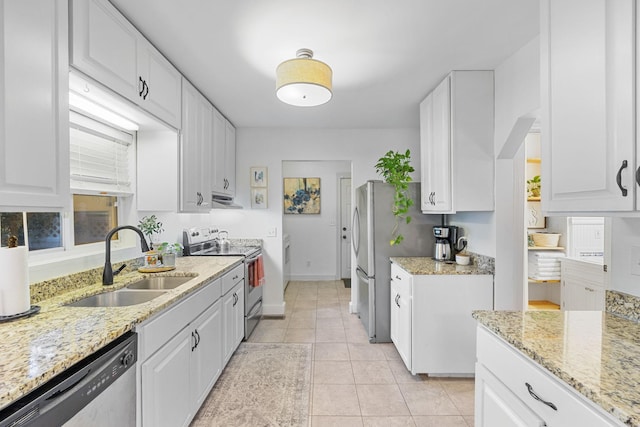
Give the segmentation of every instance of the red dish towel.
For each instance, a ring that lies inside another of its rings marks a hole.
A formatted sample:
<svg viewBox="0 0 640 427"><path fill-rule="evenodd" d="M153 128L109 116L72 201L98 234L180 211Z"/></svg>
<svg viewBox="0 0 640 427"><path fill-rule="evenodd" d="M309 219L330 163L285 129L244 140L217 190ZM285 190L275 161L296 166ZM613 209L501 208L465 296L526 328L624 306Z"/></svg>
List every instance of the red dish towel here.
<svg viewBox="0 0 640 427"><path fill-rule="evenodd" d="M259 255L256 261L256 266L254 270L254 277L252 281L252 286L254 287L258 287L264 284L265 284L264 269L263 256Z"/></svg>

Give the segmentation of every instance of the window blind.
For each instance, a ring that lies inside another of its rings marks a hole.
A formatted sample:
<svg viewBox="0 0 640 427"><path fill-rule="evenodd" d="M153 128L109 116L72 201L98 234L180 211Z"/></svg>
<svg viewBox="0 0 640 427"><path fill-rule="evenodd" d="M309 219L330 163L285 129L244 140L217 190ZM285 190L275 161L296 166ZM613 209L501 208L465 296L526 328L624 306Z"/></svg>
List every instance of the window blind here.
<svg viewBox="0 0 640 427"><path fill-rule="evenodd" d="M81 192L124 195L129 195L133 194L130 176L130 161L129 156L133 141L133 136L76 113L70 112L70 174L72 190Z"/></svg>

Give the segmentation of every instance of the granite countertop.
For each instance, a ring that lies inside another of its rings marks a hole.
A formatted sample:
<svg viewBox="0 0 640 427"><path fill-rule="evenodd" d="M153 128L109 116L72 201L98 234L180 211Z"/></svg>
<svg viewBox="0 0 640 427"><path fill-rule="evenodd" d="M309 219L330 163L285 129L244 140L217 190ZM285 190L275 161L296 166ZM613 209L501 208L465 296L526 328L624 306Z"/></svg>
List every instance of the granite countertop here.
<svg viewBox="0 0 640 427"><path fill-rule="evenodd" d="M594 311L475 311L472 316L480 323L552 373L626 425L640 426L640 356L640 324L606 312Z"/></svg>
<svg viewBox="0 0 640 427"><path fill-rule="evenodd" d="M31 317L0 324L0 409L23 396L82 359L134 328L138 324L200 288L207 282L222 275L242 262L243 257L233 256L213 257L181 257L177 259L177 269L165 273L141 274L136 271L116 276L113 285L107 286L97 283L37 302L41 308L41 312ZM146 303L124 307L67 307L63 305L97 293L121 288L142 278L150 276L193 276L192 280Z"/></svg>
<svg viewBox="0 0 640 427"><path fill-rule="evenodd" d="M437 261L430 257L390 257L391 261L399 266L412 275L474 275L493 274L489 270L481 268L476 265L459 265L455 263L448 263Z"/></svg>

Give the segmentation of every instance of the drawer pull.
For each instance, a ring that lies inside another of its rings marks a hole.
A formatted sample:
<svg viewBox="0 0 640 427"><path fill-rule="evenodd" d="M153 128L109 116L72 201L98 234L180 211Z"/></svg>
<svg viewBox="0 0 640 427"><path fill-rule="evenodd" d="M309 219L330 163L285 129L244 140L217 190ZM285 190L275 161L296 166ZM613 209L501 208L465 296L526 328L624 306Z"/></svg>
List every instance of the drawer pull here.
<svg viewBox="0 0 640 427"><path fill-rule="evenodd" d="M400 276L396 275L395 278L398 280L402 280Z"/></svg>
<svg viewBox="0 0 640 427"><path fill-rule="evenodd" d="M533 388L529 383L525 383L526 386L529 393L534 399L539 401L548 406L554 410L557 411L557 407L553 403L546 401L542 399L534 392Z"/></svg>

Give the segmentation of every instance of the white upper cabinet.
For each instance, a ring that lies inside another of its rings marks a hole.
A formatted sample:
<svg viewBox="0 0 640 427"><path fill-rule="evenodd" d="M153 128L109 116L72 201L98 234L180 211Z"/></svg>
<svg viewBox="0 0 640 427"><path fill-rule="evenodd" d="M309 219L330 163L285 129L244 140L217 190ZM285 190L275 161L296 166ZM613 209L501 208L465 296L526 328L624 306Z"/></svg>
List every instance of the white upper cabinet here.
<svg viewBox="0 0 640 427"><path fill-rule="evenodd" d="M180 140L180 211L185 212L203 212L211 209L211 180L210 176L211 164L211 149L213 137L213 126L214 108L202 94L192 85L184 79L182 94L183 101L182 108L182 128Z"/></svg>
<svg viewBox="0 0 640 427"><path fill-rule="evenodd" d="M421 197L421 208L424 213L454 213L460 211L492 211L494 207L494 163L493 146L494 110L494 88L492 71L453 71L420 103Z"/></svg>
<svg viewBox="0 0 640 427"><path fill-rule="evenodd" d="M226 191L228 195L235 196L236 152L236 128L228 121L226 121L225 144L225 179L227 180Z"/></svg>
<svg viewBox="0 0 640 427"><path fill-rule="evenodd" d="M225 194L225 188L225 119L218 110L214 109L213 118L213 136L212 159L212 192L219 194Z"/></svg>
<svg viewBox="0 0 640 427"><path fill-rule="evenodd" d="M181 87L182 77L178 70L156 49L147 40L138 40L139 56L138 68L140 75L138 82L142 87L138 102L144 109L176 128L180 130L181 122Z"/></svg>
<svg viewBox="0 0 640 427"><path fill-rule="evenodd" d="M543 210L550 212L618 212L636 210L636 169L640 163L636 162L635 113L635 17L633 0L542 0L541 5L541 97L543 113L541 122L543 182Z"/></svg>
<svg viewBox="0 0 640 427"><path fill-rule="evenodd" d="M213 153L212 192L218 195L229 196L235 196L235 128L219 111L214 110L214 124Z"/></svg>
<svg viewBox="0 0 640 427"><path fill-rule="evenodd" d="M63 208L69 203L69 193L68 74L68 10L66 1L36 0L0 1L0 76L0 189L0 209Z"/></svg>
<svg viewBox="0 0 640 427"><path fill-rule="evenodd" d="M144 37L140 32L106 0L73 0L72 5L72 36L71 65L128 99L175 128L180 128L181 74Z"/></svg>

